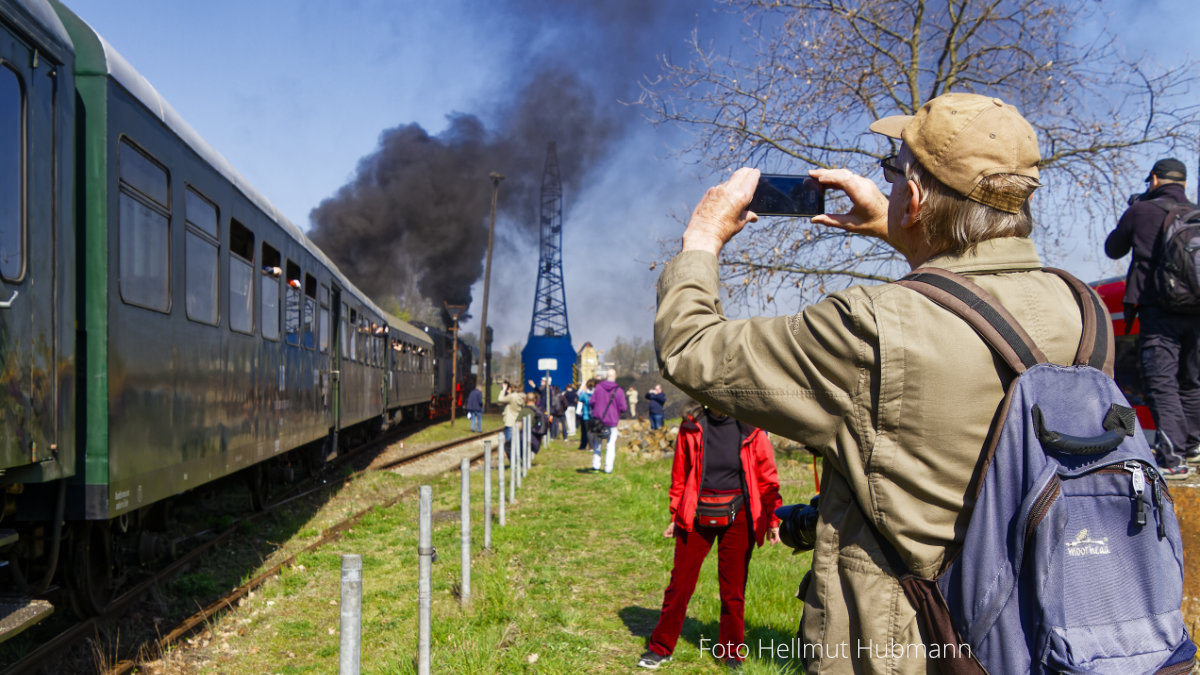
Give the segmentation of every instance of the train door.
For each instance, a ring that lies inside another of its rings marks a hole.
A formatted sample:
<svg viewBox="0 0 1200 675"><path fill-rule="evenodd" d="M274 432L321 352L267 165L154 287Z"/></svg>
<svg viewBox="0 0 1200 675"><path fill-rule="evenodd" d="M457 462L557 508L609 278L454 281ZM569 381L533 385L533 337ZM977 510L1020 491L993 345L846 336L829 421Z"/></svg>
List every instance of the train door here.
<svg viewBox="0 0 1200 675"><path fill-rule="evenodd" d="M57 67L0 22L0 393L0 470L36 463L51 456L57 442L55 415L58 390L56 323L56 217L56 175L59 147L56 142Z"/></svg>

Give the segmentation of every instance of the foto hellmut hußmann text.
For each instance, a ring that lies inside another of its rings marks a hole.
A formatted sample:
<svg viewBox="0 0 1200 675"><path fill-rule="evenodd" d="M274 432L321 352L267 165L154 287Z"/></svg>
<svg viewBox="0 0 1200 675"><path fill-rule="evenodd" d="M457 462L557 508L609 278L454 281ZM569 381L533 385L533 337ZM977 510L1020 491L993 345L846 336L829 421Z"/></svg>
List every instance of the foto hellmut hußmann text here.
<svg viewBox="0 0 1200 675"><path fill-rule="evenodd" d="M940 644L881 642L857 640L855 644L844 642L831 644L803 643L798 637L787 640L759 640L756 649L744 643L719 643L707 638L700 638L700 652L719 660L735 657L745 659L756 653L757 658L777 658L781 659L800 658L808 659L817 658L827 659L844 658L870 659L905 658L944 658L971 657L971 645L951 643Z"/></svg>

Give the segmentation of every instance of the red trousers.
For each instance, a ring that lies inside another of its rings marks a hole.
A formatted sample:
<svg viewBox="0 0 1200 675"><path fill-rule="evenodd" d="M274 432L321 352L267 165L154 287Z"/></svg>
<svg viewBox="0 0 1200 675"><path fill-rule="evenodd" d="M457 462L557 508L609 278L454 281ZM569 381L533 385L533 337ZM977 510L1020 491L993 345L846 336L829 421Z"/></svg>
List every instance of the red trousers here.
<svg viewBox="0 0 1200 675"><path fill-rule="evenodd" d="M724 653L723 658L735 657L737 646L743 643L745 634L744 603L748 566L753 550L752 532L749 526L748 508L743 506L732 524L726 527L696 527L694 532L687 532L677 525L674 532L676 544L671 579L665 591L662 608L658 622L649 639L649 649L666 657L673 653L685 619L687 607L695 588L701 567L715 540L718 542L718 576L721 607L717 644L726 646L724 651L717 647L717 653Z"/></svg>

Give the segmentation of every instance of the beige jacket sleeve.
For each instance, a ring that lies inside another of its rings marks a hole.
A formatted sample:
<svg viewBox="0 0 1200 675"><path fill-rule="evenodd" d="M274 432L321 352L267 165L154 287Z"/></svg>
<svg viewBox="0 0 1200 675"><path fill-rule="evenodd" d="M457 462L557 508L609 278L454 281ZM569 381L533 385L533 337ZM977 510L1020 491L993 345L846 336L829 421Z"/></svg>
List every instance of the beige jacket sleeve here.
<svg viewBox="0 0 1200 675"><path fill-rule="evenodd" d="M665 268L658 282L658 310L655 322L656 350L665 377L700 401L751 424L792 439L842 466L839 448L869 448L873 433L870 412L877 387L873 375L878 341L869 298L858 288L835 294L793 316L731 320L723 315L718 297L719 283L716 257L707 252L692 251L680 253Z"/></svg>

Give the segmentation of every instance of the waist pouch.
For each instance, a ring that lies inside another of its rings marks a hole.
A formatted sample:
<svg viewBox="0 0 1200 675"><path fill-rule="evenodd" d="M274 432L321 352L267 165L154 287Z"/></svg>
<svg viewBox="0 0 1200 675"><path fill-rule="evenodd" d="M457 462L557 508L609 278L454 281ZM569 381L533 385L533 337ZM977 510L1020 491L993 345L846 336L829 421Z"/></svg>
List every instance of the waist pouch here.
<svg viewBox="0 0 1200 675"><path fill-rule="evenodd" d="M714 527L726 527L732 524L744 502L744 494L739 491L735 493L713 494L701 494L697 505L696 522L697 526Z"/></svg>

